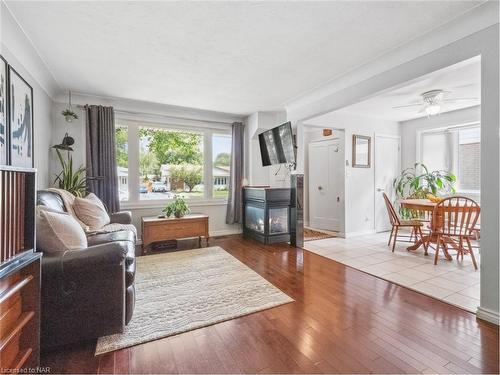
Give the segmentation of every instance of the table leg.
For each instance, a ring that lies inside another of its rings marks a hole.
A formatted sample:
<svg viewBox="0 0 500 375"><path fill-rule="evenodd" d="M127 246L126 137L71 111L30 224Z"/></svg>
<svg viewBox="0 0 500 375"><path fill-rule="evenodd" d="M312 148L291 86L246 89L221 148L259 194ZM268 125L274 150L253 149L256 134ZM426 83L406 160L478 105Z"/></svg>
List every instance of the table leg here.
<svg viewBox="0 0 500 375"><path fill-rule="evenodd" d="M427 242L429 241L430 237L429 235L426 235L422 238L417 240L414 245L407 247L407 250L410 251L415 251L421 246L424 244L424 241Z"/></svg>
<svg viewBox="0 0 500 375"><path fill-rule="evenodd" d="M443 238L440 239L440 240L442 247L443 252L447 260L451 261L453 259L452 258L448 251L448 245L450 245L454 248L457 249L457 245L454 241L447 237ZM423 245L423 242L424 241L427 242L431 241L431 236L427 235L423 236L423 241L420 238L415 244L407 248L408 251L416 251L419 247Z"/></svg>

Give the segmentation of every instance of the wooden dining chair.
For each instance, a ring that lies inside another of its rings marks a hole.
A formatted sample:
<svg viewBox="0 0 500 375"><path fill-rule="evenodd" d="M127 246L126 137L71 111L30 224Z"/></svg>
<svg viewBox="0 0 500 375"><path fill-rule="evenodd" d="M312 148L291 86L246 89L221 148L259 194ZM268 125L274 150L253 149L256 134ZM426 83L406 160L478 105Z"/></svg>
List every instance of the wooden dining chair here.
<svg viewBox="0 0 500 375"><path fill-rule="evenodd" d="M394 237L392 248L392 252L394 252L396 243L398 236L399 228L404 227L411 228L413 233L415 234L415 243L419 235L424 244L424 248L427 255L427 244L424 242L421 228L424 224L420 221L416 220L404 220L400 219L391 202L387 195L383 192L383 197L385 202L389 217L390 222L392 227L391 232L388 243L388 246L390 246L392 238ZM412 237L410 236L410 242Z"/></svg>
<svg viewBox="0 0 500 375"><path fill-rule="evenodd" d="M480 213L480 207L475 201L469 198L461 196L456 196L445 198L434 207L431 225L431 237L436 238L436 249L434 263L436 266L438 259L440 246L447 250L451 249L448 244L457 250L457 260L460 255L463 259L463 254L470 254L475 269L478 269L471 242L475 237L476 226Z"/></svg>

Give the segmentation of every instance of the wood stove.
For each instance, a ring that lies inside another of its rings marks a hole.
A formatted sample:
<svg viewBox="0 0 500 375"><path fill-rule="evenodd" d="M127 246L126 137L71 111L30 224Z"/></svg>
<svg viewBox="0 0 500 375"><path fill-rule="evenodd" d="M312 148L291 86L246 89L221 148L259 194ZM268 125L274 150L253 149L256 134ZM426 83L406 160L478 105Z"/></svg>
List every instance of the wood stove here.
<svg viewBox="0 0 500 375"><path fill-rule="evenodd" d="M243 232L244 236L252 238L264 243L269 244L280 242L286 242L290 241L290 227L291 229L290 216L291 190L287 188L253 187L245 187L243 191Z"/></svg>

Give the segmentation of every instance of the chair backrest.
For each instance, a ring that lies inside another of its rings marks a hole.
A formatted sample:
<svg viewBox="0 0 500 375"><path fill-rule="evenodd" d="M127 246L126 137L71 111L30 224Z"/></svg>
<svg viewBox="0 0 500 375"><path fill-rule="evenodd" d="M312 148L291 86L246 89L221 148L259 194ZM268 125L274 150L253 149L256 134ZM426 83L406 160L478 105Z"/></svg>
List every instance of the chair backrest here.
<svg viewBox="0 0 500 375"><path fill-rule="evenodd" d="M480 214L480 207L475 201L469 198L461 196L455 196L453 197L445 198L434 207L431 225L433 232L437 232L442 234L459 236L460 235L470 235L472 234Z"/></svg>
<svg viewBox="0 0 500 375"><path fill-rule="evenodd" d="M399 225L400 223L399 217L398 216L390 200L384 191L383 196L386 206L388 212L389 218L391 225Z"/></svg>
<svg viewBox="0 0 500 375"><path fill-rule="evenodd" d="M61 212L67 212L67 209L62 198L59 193L49 190L37 190L37 200L36 204L45 206L53 210Z"/></svg>

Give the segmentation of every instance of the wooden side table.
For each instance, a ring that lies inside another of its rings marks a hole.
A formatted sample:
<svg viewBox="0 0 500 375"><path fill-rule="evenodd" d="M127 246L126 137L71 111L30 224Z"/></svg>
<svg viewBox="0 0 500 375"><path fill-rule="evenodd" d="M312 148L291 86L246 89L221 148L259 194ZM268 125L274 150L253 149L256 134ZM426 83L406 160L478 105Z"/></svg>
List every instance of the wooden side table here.
<svg viewBox="0 0 500 375"><path fill-rule="evenodd" d="M170 217L171 218L146 217L142 217L141 223L142 231L142 237L143 255L147 254L150 245L155 242L179 239L184 238L195 237L199 237L199 244L201 247L201 237L205 237L207 247L209 243L209 219L207 215L201 214L190 214L180 218Z"/></svg>

